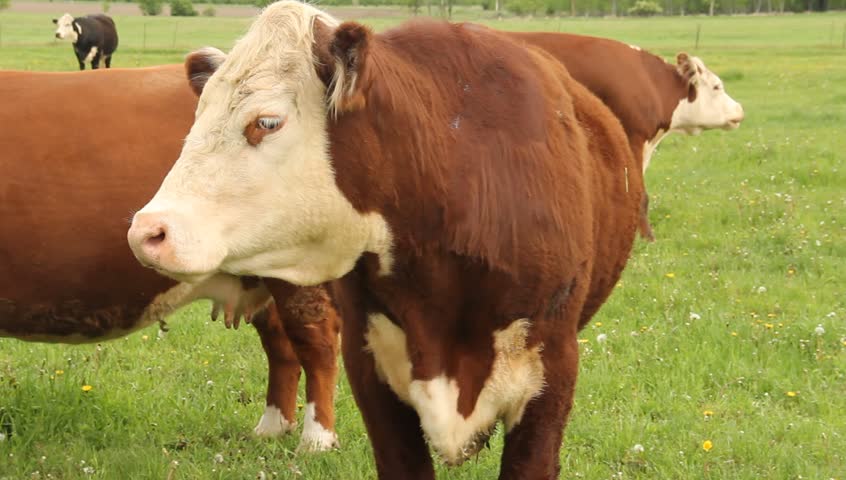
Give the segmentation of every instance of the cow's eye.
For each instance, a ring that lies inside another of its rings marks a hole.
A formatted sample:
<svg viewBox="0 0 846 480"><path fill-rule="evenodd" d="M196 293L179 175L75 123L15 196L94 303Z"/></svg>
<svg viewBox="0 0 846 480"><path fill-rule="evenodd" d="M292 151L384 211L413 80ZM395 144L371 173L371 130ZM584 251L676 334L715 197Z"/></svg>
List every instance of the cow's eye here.
<svg viewBox="0 0 846 480"><path fill-rule="evenodd" d="M248 143L253 146L257 146L262 141L264 137L277 131L285 125L286 117L272 115L268 116L260 116L246 126L243 133Z"/></svg>
<svg viewBox="0 0 846 480"><path fill-rule="evenodd" d="M282 125L283 121L281 117L277 116L266 116L264 117L259 117L257 120L257 127L261 129L270 131L278 129Z"/></svg>

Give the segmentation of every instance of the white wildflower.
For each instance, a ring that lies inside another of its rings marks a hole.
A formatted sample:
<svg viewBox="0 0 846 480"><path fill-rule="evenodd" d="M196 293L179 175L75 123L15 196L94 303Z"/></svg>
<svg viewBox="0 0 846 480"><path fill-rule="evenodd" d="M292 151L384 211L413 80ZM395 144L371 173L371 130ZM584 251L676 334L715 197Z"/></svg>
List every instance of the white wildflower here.
<svg viewBox="0 0 846 480"><path fill-rule="evenodd" d="M825 334L825 330L823 326L821 324L817 324L819 325L815 328L814 332L817 336L821 336Z"/></svg>
<svg viewBox="0 0 846 480"><path fill-rule="evenodd" d="M213 461L216 463L222 463L224 462L224 458L222 454L220 453L218 453L214 456Z"/></svg>
<svg viewBox="0 0 846 480"><path fill-rule="evenodd" d="M700 314L694 312L690 312L689 316L690 320L699 320L701 319L701 315L698 315Z"/></svg>
<svg viewBox="0 0 846 480"><path fill-rule="evenodd" d="M644 447L640 444L636 444L632 447L631 451L636 454L639 454L644 452Z"/></svg>
<svg viewBox="0 0 846 480"><path fill-rule="evenodd" d="M599 343L603 343L606 342L607 338L607 335L603 333L604 334L600 334L596 337L596 341Z"/></svg>

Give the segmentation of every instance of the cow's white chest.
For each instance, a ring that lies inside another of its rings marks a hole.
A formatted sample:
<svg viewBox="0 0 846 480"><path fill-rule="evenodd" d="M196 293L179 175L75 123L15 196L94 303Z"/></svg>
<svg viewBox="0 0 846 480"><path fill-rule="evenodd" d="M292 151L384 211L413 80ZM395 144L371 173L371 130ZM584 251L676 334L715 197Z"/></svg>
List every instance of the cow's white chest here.
<svg viewBox="0 0 846 480"><path fill-rule="evenodd" d="M647 169L653 154L658 145L669 132L662 129L659 129L655 136L651 139L644 142L643 153L642 151L643 159L643 173L645 173Z"/></svg>
<svg viewBox="0 0 846 480"><path fill-rule="evenodd" d="M490 373L470 415L466 417L458 411L459 386L455 380L444 375L428 380L418 380L411 377L412 366L408 354L405 332L383 315L373 313L369 318L369 327L366 335L367 347L374 357L378 376L397 394L402 401L412 406L418 413L423 431L433 449L449 464L459 464L477 451L498 420L503 420L507 431L519 423L529 401L543 391L544 375L540 345L527 349L526 342L530 325L528 319L518 319L504 329L494 332L492 340L496 356Z"/></svg>

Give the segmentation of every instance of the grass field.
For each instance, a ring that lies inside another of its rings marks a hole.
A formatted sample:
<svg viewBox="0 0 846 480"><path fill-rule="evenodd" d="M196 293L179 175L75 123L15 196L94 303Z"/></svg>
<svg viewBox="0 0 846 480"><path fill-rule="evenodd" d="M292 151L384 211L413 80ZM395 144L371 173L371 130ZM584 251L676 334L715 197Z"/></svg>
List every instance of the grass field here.
<svg viewBox="0 0 846 480"><path fill-rule="evenodd" d="M661 145L647 175L656 244L639 242L617 291L582 334L582 364L575 405L562 450L563 477L591 479L846 479L846 140L846 49L840 48L846 14L773 17L558 20L509 20L492 23L504 29L561 30L618 38L669 57L682 49L700 55L724 80L728 91L746 109L746 121L737 132L709 132L694 138L670 137ZM297 435L269 441L249 435L263 408L266 368L262 349L251 327L234 332L207 321L208 305L198 302L171 318L171 331L160 340L153 328L98 346L55 346L0 340L0 478L221 479L284 478L360 480L375 477L369 443L345 379L339 383L337 405L341 450L321 455L296 455ZM227 49L248 24L248 19L117 17L122 44L115 56L116 67L180 62L187 50L208 44ZM52 41L49 17L1 13L0 69L75 70L71 46ZM458 469L439 469L439 479L496 479L503 435L497 434L488 450ZM700 48L693 51L696 27L701 24ZM394 21L366 21L379 29Z"/></svg>

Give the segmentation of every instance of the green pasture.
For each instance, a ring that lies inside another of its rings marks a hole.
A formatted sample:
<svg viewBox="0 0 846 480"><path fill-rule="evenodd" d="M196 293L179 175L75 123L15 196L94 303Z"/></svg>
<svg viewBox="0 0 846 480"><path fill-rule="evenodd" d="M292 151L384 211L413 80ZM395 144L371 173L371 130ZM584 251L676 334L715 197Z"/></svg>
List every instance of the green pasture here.
<svg viewBox="0 0 846 480"><path fill-rule="evenodd" d="M669 58L682 49L702 57L724 80L728 92L746 108L746 119L740 130L707 132L698 137L671 136L660 146L647 175L656 243L639 242L616 292L581 335L582 360L575 404L562 449L562 479L846 480L846 130L846 50L841 45L846 17L843 13L775 17L616 19L529 19L485 20L503 29L559 30L613 37L652 50ZM345 379L340 380L336 401L341 450L319 455L296 455L299 433L276 440L258 439L250 434L264 407L266 364L258 338L249 326L231 332L208 320L209 304L196 303L170 318L171 331L159 339L155 327L101 345L57 346L0 339L0 479L371 479L375 474L369 442ZM138 66L180 61L189 50L208 44L227 49L249 24L249 19L150 17L116 17L122 41L113 65ZM52 40L50 17L0 12L0 69L75 70L71 46ZM496 479L503 435L494 436L490 449L457 469L439 468L439 479ZM399 20L365 20L379 30ZM467 10L461 17L478 18L479 11ZM696 27L701 27L699 49L695 49Z"/></svg>

